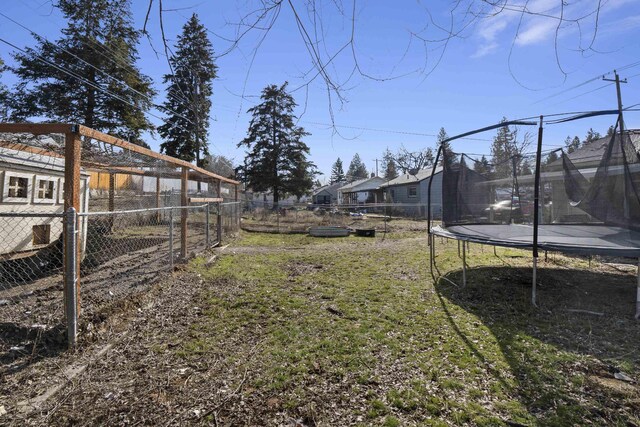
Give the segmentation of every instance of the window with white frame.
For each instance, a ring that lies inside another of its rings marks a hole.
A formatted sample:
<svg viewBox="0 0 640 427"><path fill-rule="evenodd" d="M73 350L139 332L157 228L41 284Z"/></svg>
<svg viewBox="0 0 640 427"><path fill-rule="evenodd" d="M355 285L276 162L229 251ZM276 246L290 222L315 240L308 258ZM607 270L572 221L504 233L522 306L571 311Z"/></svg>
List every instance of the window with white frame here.
<svg viewBox="0 0 640 427"><path fill-rule="evenodd" d="M58 202L59 204L63 204L64 202L64 179L60 179L59 183L58 196Z"/></svg>
<svg viewBox="0 0 640 427"><path fill-rule="evenodd" d="M409 187L408 188L408 197L411 198L416 198L417 196L417 186L411 186Z"/></svg>
<svg viewBox="0 0 640 427"><path fill-rule="evenodd" d="M53 203L56 201L57 193L57 179L52 177L36 177L36 183L34 197L34 202L45 203Z"/></svg>
<svg viewBox="0 0 640 427"><path fill-rule="evenodd" d="M32 182L32 175L25 174L21 173L5 172L3 193L2 196L3 201L8 202L29 202Z"/></svg>

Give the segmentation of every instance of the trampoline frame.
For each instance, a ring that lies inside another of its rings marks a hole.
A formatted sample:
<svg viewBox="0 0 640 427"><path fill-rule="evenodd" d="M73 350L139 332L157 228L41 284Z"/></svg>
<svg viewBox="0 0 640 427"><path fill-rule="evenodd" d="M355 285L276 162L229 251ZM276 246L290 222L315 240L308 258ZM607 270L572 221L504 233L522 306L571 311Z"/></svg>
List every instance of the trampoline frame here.
<svg viewBox="0 0 640 427"><path fill-rule="evenodd" d="M476 243L489 245L495 247L502 246L526 249L531 248L532 252L532 278L531 299L532 305L537 306L537 285L538 253L539 209L540 173L543 127L543 117L541 114L539 121L536 156L534 192L534 215L532 227L532 240L530 244L526 242L509 244L505 239L502 243L496 240L478 241L470 238L465 239L453 232L448 235L434 233L431 224L431 188L433 174L442 154L443 143L466 136L509 124L532 125L536 123L515 121L509 122L503 122L499 125L492 126L446 139L440 143L433 165L433 171L428 183L427 202L428 239L430 264L430 272L435 282L437 280L433 268L437 271L435 243L435 236L438 235L442 238L458 240L458 251L460 256L460 242L462 242L462 287L466 287L467 279L467 270L466 255L468 243L472 241ZM635 319L640 321L640 257L638 257L636 271L636 308ZM593 254L598 252L597 248L591 249L578 250L564 246L564 251L561 242L554 246L545 249L566 253L579 252ZM621 136L624 131L622 123L622 108L614 112L619 115L620 129ZM439 278L447 281L455 286L460 286L450 279L440 275ZM599 112L599 114L612 114L612 110Z"/></svg>

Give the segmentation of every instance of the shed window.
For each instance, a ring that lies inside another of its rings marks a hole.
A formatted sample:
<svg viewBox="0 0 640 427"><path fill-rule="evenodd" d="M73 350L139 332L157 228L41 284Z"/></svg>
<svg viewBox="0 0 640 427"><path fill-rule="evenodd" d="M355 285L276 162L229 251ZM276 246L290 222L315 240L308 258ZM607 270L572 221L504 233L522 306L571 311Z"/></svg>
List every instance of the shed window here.
<svg viewBox="0 0 640 427"><path fill-rule="evenodd" d="M8 197L18 198L22 198L26 199L28 196L28 189L29 179L23 177L11 176L9 177L8 194L7 192Z"/></svg>
<svg viewBox="0 0 640 427"><path fill-rule="evenodd" d="M37 198L39 199L54 200L55 185L55 181L49 180L38 180Z"/></svg>
<svg viewBox="0 0 640 427"><path fill-rule="evenodd" d="M408 197L411 198L416 198L417 196L417 186L412 186L408 188Z"/></svg>

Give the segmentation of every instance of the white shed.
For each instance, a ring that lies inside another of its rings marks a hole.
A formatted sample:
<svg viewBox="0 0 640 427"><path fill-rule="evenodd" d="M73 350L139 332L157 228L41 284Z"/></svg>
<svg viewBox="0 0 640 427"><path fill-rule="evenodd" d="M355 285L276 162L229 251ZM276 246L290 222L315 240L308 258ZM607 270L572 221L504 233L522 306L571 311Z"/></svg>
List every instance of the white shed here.
<svg viewBox="0 0 640 427"><path fill-rule="evenodd" d="M32 216L1 216L7 213L50 214L64 212L64 177L65 159L53 153L48 153L43 150L31 150L19 144L0 144L0 254L8 254L31 251L41 249L57 241L62 233L62 218L52 218ZM88 210L89 195L89 174L82 170L81 175L81 212ZM80 223L82 234L82 247L84 253L87 223L85 216Z"/></svg>

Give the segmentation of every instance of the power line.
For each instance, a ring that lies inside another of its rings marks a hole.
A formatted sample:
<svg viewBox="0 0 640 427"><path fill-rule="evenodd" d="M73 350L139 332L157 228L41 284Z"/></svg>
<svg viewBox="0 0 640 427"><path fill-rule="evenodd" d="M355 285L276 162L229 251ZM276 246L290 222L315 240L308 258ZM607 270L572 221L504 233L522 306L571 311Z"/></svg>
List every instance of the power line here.
<svg viewBox="0 0 640 427"><path fill-rule="evenodd" d="M599 74L598 76L591 78L576 85L553 94L543 98L531 104L534 105L566 93L584 86L614 73L614 69L603 74ZM621 67L616 68L619 72L627 69L633 68L640 65L640 61L625 65ZM575 97L567 100L561 101L559 103L565 102L576 98ZM584 94L591 93L588 92Z"/></svg>
<svg viewBox="0 0 640 427"><path fill-rule="evenodd" d="M336 127L355 130L369 131L373 132L386 133L416 136L437 137L437 134L432 134L398 130L380 129L357 126L342 125L322 123L318 122L306 121L303 122L315 125L331 127ZM491 141L490 139L472 138L461 138L464 139L480 141Z"/></svg>
<svg viewBox="0 0 640 427"><path fill-rule="evenodd" d="M24 25L1 12L0 15L1 16L22 28L30 33L34 36L36 36L50 45L59 50L70 55L79 61L104 75L113 81L129 89L145 99L155 108L161 111L167 111L193 124L191 120L168 108L159 105L153 102L150 96L142 93L129 85L124 81L112 76L110 74L79 57L72 52L52 42L46 37L39 34ZM127 67L120 67L125 71L130 73L130 75L134 75L132 71L127 70ZM91 41L97 45L99 45L97 42ZM107 58L104 54L103 57Z"/></svg>

